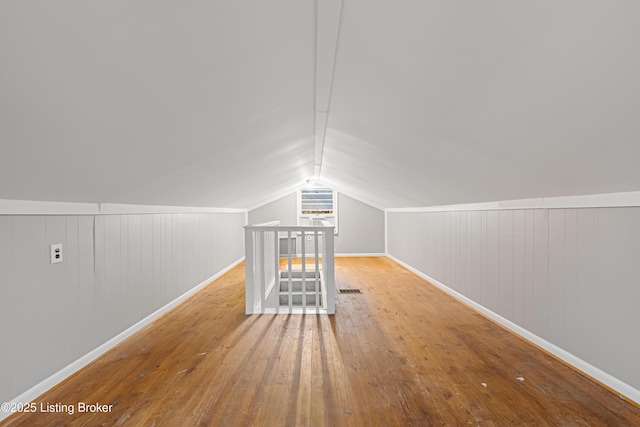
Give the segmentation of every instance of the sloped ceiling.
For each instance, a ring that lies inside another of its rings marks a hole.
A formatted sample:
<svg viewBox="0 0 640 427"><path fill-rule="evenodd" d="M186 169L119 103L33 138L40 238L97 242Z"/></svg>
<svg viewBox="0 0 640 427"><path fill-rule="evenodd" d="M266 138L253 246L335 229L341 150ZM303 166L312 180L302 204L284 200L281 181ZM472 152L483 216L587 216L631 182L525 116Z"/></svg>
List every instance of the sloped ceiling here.
<svg viewBox="0 0 640 427"><path fill-rule="evenodd" d="M640 49L640 3L633 1L470 1L292 0L215 2L211 1L16 1L0 1L0 198L13 199L249 208L314 176L382 207L405 207L640 190Z"/></svg>
<svg viewBox="0 0 640 427"><path fill-rule="evenodd" d="M0 1L0 135L3 153L0 157L0 198L193 206L242 207L278 189L294 186L314 173L314 72L315 8L313 2L288 0L258 1L150 1L126 0L82 1Z"/></svg>

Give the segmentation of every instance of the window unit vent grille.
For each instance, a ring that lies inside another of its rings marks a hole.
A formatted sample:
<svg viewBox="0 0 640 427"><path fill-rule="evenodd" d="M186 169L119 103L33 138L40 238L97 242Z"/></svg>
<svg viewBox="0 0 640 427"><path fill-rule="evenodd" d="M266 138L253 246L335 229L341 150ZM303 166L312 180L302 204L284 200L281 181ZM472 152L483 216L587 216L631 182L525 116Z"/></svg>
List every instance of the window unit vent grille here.
<svg viewBox="0 0 640 427"><path fill-rule="evenodd" d="M301 189L301 213L304 215L334 215L334 193L332 189L324 188Z"/></svg>

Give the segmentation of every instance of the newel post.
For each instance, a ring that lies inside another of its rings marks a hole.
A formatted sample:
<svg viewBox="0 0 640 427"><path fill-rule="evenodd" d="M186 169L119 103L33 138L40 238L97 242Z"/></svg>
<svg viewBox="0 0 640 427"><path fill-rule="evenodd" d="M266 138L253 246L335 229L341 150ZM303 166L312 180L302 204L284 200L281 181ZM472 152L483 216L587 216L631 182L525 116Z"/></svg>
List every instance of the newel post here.
<svg viewBox="0 0 640 427"><path fill-rule="evenodd" d="M245 313L248 315L253 314L254 310L255 296L254 273L254 245L253 230L247 226L245 226L245 273L246 277L245 286L245 306L246 304Z"/></svg>
<svg viewBox="0 0 640 427"><path fill-rule="evenodd" d="M335 314L335 289L334 266L334 227L329 227L324 233L324 240L323 267L326 284L327 298L327 314Z"/></svg>

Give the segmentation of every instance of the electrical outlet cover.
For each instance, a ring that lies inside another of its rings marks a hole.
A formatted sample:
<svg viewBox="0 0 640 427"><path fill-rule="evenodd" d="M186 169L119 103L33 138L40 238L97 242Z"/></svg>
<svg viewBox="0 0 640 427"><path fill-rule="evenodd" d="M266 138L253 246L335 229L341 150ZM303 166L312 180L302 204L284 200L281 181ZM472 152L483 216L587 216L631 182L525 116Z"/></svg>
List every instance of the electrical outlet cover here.
<svg viewBox="0 0 640 427"><path fill-rule="evenodd" d="M60 244L54 244L50 245L50 250L51 264L59 263L63 261L63 246L60 242Z"/></svg>

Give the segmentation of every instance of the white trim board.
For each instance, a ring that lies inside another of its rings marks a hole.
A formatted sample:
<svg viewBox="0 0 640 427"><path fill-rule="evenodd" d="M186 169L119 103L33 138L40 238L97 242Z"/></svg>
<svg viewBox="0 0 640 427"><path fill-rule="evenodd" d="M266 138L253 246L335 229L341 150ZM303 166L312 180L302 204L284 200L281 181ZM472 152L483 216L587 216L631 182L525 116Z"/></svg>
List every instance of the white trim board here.
<svg viewBox="0 0 640 427"><path fill-rule="evenodd" d="M458 211L501 210L534 209L590 208L607 207L635 207L640 206L640 191L630 192L612 193L589 195L557 197L527 199L453 205L424 207L394 208L385 209L388 212L435 212Z"/></svg>
<svg viewBox="0 0 640 427"><path fill-rule="evenodd" d="M16 200L0 199L0 215L107 215L130 214L157 214L162 213L166 214L179 213L244 213L248 211L244 209L203 207L165 206L139 205L104 203L83 203Z"/></svg>
<svg viewBox="0 0 640 427"><path fill-rule="evenodd" d="M130 214L151 214L164 213L168 214L177 213L246 213L245 209L227 208L199 207L169 206L133 205L125 204L118 204L104 203L100 205L100 214L105 215Z"/></svg>
<svg viewBox="0 0 640 427"><path fill-rule="evenodd" d="M60 202L17 200L0 199L0 215L94 215L99 214L99 204L95 203L82 203Z"/></svg>
<svg viewBox="0 0 640 427"><path fill-rule="evenodd" d="M443 284L391 255L386 256L439 288L454 298L469 306L475 310L503 326L563 361L582 373L603 384L618 393L622 399L632 403L636 406L640 403L640 391L620 380L581 359L561 348L545 340L461 294Z"/></svg>
<svg viewBox="0 0 640 427"><path fill-rule="evenodd" d="M43 394L95 360L137 332L149 326L157 319L170 311L213 281L218 278L243 261L244 261L244 256L236 261L167 304L101 345L60 370L13 399L9 404L27 403L31 402ZM0 409L0 421L13 414L10 412L6 412Z"/></svg>

